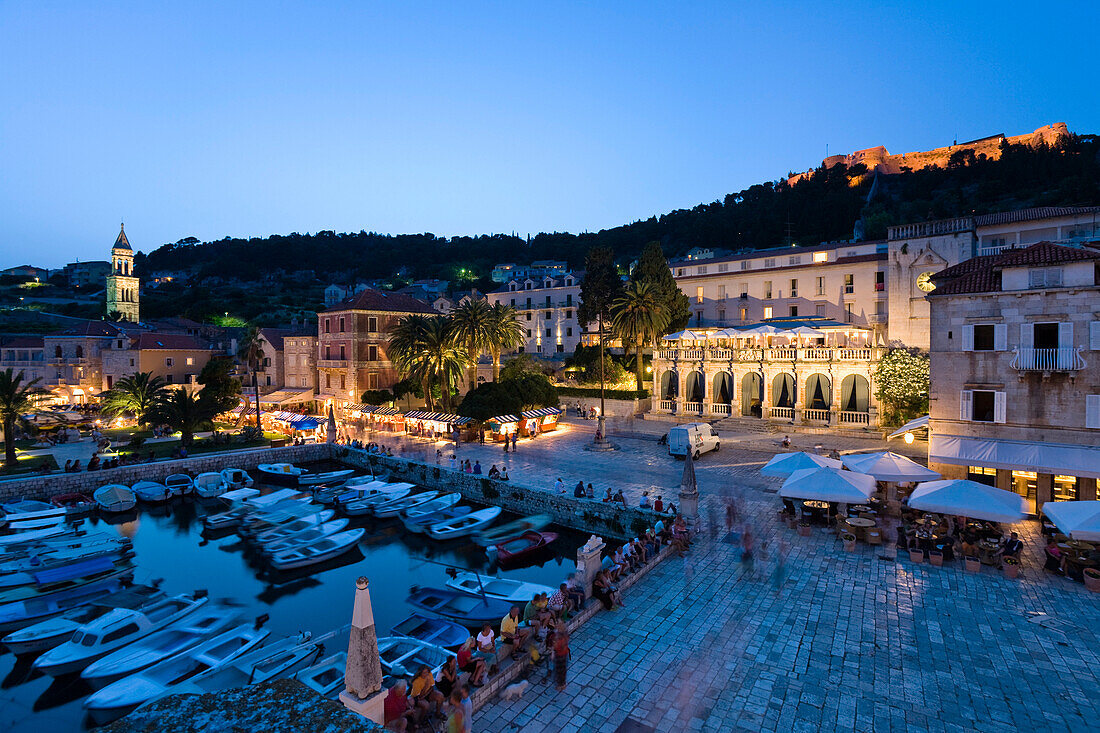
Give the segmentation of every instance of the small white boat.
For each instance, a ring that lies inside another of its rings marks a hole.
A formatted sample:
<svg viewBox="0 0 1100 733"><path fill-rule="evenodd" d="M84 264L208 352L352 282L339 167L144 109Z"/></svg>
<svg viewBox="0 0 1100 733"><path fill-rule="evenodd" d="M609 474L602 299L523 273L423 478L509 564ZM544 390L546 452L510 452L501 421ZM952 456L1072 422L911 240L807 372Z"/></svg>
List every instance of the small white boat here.
<svg viewBox="0 0 1100 733"><path fill-rule="evenodd" d="M458 491L446 494L440 495L428 502L414 506L408 507L401 513L403 518L415 521L421 517L452 507L457 504L461 500L462 496Z"/></svg>
<svg viewBox="0 0 1100 733"><path fill-rule="evenodd" d="M142 671L119 680L94 693L84 701L83 706L97 723L105 723L166 692L170 687L183 683L200 674L217 670L261 645L271 632L255 628L250 624L243 624L218 635Z"/></svg>
<svg viewBox="0 0 1100 733"><path fill-rule="evenodd" d="M28 549L25 557L0 563L0 587L8 587L20 584L13 576L24 576L28 578L37 572L97 558L117 558L133 556L132 544L113 544L102 543L86 547L68 548L53 550L40 546Z"/></svg>
<svg viewBox="0 0 1100 733"><path fill-rule="evenodd" d="M391 484L392 488L384 492L380 492L342 504L344 513L350 516L359 516L371 513L374 507L381 504L408 496L414 488L414 484Z"/></svg>
<svg viewBox="0 0 1100 733"><path fill-rule="evenodd" d="M200 673L187 682L170 688L165 694L201 694L242 687L292 675L314 662L323 651L324 644L310 641L310 633L284 638L240 656L227 665Z"/></svg>
<svg viewBox="0 0 1100 733"><path fill-rule="evenodd" d="M111 595L121 590L124 584L125 576L118 576L100 580L61 591L41 595L37 597L0 606L0 631L11 631L58 615L68 610Z"/></svg>
<svg viewBox="0 0 1100 733"><path fill-rule="evenodd" d="M377 483L384 485L385 481L376 477L372 474L366 474L358 476L354 476L346 480L343 485L347 489L363 487Z"/></svg>
<svg viewBox="0 0 1100 733"><path fill-rule="evenodd" d="M241 489L221 495L220 500L229 502L233 508L225 512L208 516L203 519L204 527L209 530L214 530L230 528L238 526L245 517L254 512L269 508L277 504L291 499L301 493L293 489L281 489L266 495L256 496L259 492L254 489Z"/></svg>
<svg viewBox="0 0 1100 733"><path fill-rule="evenodd" d="M305 469L297 467L289 463L274 463L270 464L259 464L257 467L262 479L268 482L281 485L298 486L300 475L309 472Z"/></svg>
<svg viewBox="0 0 1100 733"><path fill-rule="evenodd" d="M3 563L4 572L14 572L26 569L18 564L37 558L58 557L69 555L75 557L81 553L95 554L100 551L115 549L123 552L132 551L132 543L128 538L110 535L104 532L84 533L74 528L55 528L47 530L52 533L41 537L29 544L13 544L5 547L2 540L10 538L25 538L30 532L0 538L0 563Z"/></svg>
<svg viewBox="0 0 1100 733"><path fill-rule="evenodd" d="M27 545L36 545L49 538L58 538L62 536L77 536L75 530L66 524L57 524L41 529L21 532L0 536L0 552L17 552L21 554L25 554Z"/></svg>
<svg viewBox="0 0 1100 733"><path fill-rule="evenodd" d="M490 576L484 576L471 572L458 572L454 578L449 578L446 583L450 588L473 595L504 600L515 603L525 603L531 601L536 594L546 593L553 594L555 589L539 584L512 580Z"/></svg>
<svg viewBox="0 0 1100 733"><path fill-rule="evenodd" d="M326 522L306 529L285 537L260 545L260 551L267 555L271 555L314 544L325 538L335 534L345 528L349 521L346 517Z"/></svg>
<svg viewBox="0 0 1100 733"><path fill-rule="evenodd" d="M157 588L145 585L140 585L68 610L56 617L42 621L10 633L2 639L2 643L14 654L18 655L43 652L69 641L80 627L97 619L117 608L137 608L163 596L163 592Z"/></svg>
<svg viewBox="0 0 1100 733"><path fill-rule="evenodd" d="M422 665L428 666L435 677L453 653L439 646L406 636L381 637L377 641L380 660L383 674L393 677L410 678L416 675Z"/></svg>
<svg viewBox="0 0 1100 733"><path fill-rule="evenodd" d="M183 496L191 494L194 487L194 481L190 475L183 473L168 475L164 482L167 487L172 491L174 496Z"/></svg>
<svg viewBox="0 0 1100 733"><path fill-rule="evenodd" d="M327 504L331 503L342 504L358 499L366 498L385 491L387 487L395 486L381 479L352 485L348 481L338 487L318 491L315 496L317 500Z"/></svg>
<svg viewBox="0 0 1100 733"><path fill-rule="evenodd" d="M302 517L293 521L265 531L255 535L254 541L262 545L278 541L294 535L302 531L317 527L332 519L335 515L334 510L323 510Z"/></svg>
<svg viewBox="0 0 1100 733"><path fill-rule="evenodd" d="M94 492L93 497L101 510L110 513L126 512L134 508L137 502L136 494L128 487L120 484L110 484L99 488Z"/></svg>
<svg viewBox="0 0 1100 733"><path fill-rule="evenodd" d="M492 523L501 514L501 508L493 506L432 525L427 528L427 534L435 539L451 539L466 536Z"/></svg>
<svg viewBox="0 0 1100 733"><path fill-rule="evenodd" d="M211 499L220 496L229 490L229 486L220 472L203 472L194 478L194 493L199 497L205 499Z"/></svg>
<svg viewBox="0 0 1100 733"><path fill-rule="evenodd" d="M169 501L174 495L172 491L164 484L152 481L144 480L134 484L131 488L135 495L142 501L149 503L157 503Z"/></svg>
<svg viewBox="0 0 1100 733"><path fill-rule="evenodd" d="M381 518L391 518L397 516L406 510L415 508L428 503L439 496L439 491L426 491L374 505L371 510L375 516Z"/></svg>
<svg viewBox="0 0 1100 733"><path fill-rule="evenodd" d="M52 505L43 501L24 499L6 501L0 505L0 508L6 516L13 517L13 515L33 514L37 514L41 512L47 512L57 508Z"/></svg>
<svg viewBox="0 0 1100 733"><path fill-rule="evenodd" d="M406 529L413 533L425 533L428 527L449 520L470 514L474 508L457 504L445 509L440 509L433 512L415 517L403 517L402 522Z"/></svg>
<svg viewBox="0 0 1100 733"><path fill-rule="evenodd" d="M319 473L307 473L299 476L299 485L306 486L313 486L332 482L350 476L354 473L354 469L343 469Z"/></svg>
<svg viewBox="0 0 1100 733"><path fill-rule="evenodd" d="M253 484L253 479L243 469L235 468L228 468L221 471L222 478L228 486L230 490L234 490L244 488L250 488Z"/></svg>
<svg viewBox="0 0 1100 733"><path fill-rule="evenodd" d="M354 548L365 533L365 528L358 528L331 535L313 543L301 545L273 554L270 559L271 566L278 570L286 570L303 567L323 562L343 554Z"/></svg>
<svg viewBox="0 0 1100 733"><path fill-rule="evenodd" d="M80 670L97 660L152 633L189 617L205 605L209 599L185 594L153 601L137 609L120 608L115 609L79 628L69 641L47 652L35 661L34 668L43 673L54 677Z"/></svg>
<svg viewBox="0 0 1100 733"><path fill-rule="evenodd" d="M132 571L129 557L113 556L103 556L69 563L59 564L29 572L6 575L0 591L0 603L8 603L32 598L44 593L54 592L92 582L103 577L113 577Z"/></svg>
<svg viewBox="0 0 1100 733"><path fill-rule="evenodd" d="M66 521L67 516L63 511L61 514L50 516L27 519L22 519L18 521L9 521L7 529L12 532L23 532L32 531L64 525Z"/></svg>
<svg viewBox="0 0 1100 733"><path fill-rule="evenodd" d="M239 610L220 604L208 604L194 613L94 661L83 670L81 677L95 688L137 672L192 647L238 623L240 616Z"/></svg>
<svg viewBox="0 0 1100 733"><path fill-rule="evenodd" d="M242 520L238 531L242 536L249 537L278 527L314 513L318 510L312 505L309 496L285 501L268 508L248 514Z"/></svg>
<svg viewBox="0 0 1100 733"><path fill-rule="evenodd" d="M343 691L347 657L346 652L340 652L325 659L315 665L297 673L293 678L300 681L326 699L334 700Z"/></svg>

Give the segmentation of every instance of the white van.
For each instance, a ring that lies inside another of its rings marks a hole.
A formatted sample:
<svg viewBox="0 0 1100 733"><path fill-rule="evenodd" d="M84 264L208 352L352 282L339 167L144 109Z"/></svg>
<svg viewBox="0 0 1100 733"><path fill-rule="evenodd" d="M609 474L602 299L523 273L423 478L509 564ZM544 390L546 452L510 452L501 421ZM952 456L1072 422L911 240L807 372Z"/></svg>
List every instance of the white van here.
<svg viewBox="0 0 1100 733"><path fill-rule="evenodd" d="M668 434L668 447L670 456L685 457L690 449L693 458L697 460L702 453L719 450L719 438L713 431L711 425L707 423L691 423L673 427Z"/></svg>

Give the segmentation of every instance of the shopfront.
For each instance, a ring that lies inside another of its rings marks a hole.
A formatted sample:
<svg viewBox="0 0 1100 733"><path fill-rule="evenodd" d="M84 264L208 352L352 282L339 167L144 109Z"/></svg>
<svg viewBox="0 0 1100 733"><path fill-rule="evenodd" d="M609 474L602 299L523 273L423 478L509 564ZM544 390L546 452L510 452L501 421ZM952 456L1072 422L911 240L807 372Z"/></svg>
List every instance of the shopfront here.
<svg viewBox="0 0 1100 733"><path fill-rule="evenodd" d="M492 442L502 442L510 439L511 435L518 432L519 426L520 418L514 415L508 414L504 415L496 416L485 422L490 433Z"/></svg>
<svg viewBox="0 0 1100 733"><path fill-rule="evenodd" d="M555 430L558 426L558 422L562 412L560 408L552 407L546 407L522 412L520 416L519 429L521 436L535 436L544 432Z"/></svg>
<svg viewBox="0 0 1100 733"><path fill-rule="evenodd" d="M448 413L441 413L422 411L412 411L404 414L404 426L406 434L416 437L420 437L438 440L449 440L454 439L456 430L464 441L477 440L476 421L471 418Z"/></svg>

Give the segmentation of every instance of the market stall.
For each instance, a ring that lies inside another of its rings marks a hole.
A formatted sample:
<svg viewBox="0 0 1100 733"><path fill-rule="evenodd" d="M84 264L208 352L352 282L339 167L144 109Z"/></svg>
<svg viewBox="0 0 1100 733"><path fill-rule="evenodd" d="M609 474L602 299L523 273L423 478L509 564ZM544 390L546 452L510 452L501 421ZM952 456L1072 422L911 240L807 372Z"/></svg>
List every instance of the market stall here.
<svg viewBox="0 0 1100 733"><path fill-rule="evenodd" d="M404 414L404 424L406 433L413 436L435 439L453 439L456 428L462 432L462 439L467 441L476 440L478 436L476 421L471 418L448 413L441 413L422 411L412 411Z"/></svg>
<svg viewBox="0 0 1100 733"><path fill-rule="evenodd" d="M493 417L486 421L485 425L489 432L493 442L502 442L508 440L510 436L518 431L519 427L520 418L511 414L506 414Z"/></svg>
<svg viewBox="0 0 1100 733"><path fill-rule="evenodd" d="M521 412L519 427L521 436L536 436L543 432L554 430L558 427L558 421L562 413L562 409L555 407L545 407Z"/></svg>

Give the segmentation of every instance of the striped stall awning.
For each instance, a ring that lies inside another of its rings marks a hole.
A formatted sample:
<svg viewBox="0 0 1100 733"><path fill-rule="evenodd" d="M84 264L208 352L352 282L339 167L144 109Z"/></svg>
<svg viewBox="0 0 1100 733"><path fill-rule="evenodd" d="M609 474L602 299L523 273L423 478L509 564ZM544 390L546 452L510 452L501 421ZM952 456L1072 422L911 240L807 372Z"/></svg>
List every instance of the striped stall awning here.
<svg viewBox="0 0 1100 733"><path fill-rule="evenodd" d="M410 411L404 415L406 420L420 420L447 423L457 425L463 425L476 422L473 418L463 417L453 414L422 411Z"/></svg>
<svg viewBox="0 0 1100 733"><path fill-rule="evenodd" d="M355 403L346 405L345 410L349 412L357 412L364 415L370 414L382 416L386 416L395 415L399 413L398 409L394 407L379 405L368 405Z"/></svg>
<svg viewBox="0 0 1100 733"><path fill-rule="evenodd" d="M552 415L562 415L562 409L555 407L546 407L522 412L521 418L534 418Z"/></svg>
<svg viewBox="0 0 1100 733"><path fill-rule="evenodd" d="M487 422L500 424L515 423L519 422L519 418L517 416L510 414L504 414L506 415L501 415L490 418Z"/></svg>

